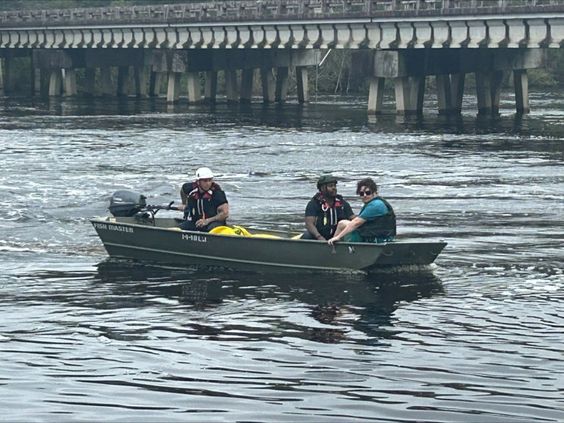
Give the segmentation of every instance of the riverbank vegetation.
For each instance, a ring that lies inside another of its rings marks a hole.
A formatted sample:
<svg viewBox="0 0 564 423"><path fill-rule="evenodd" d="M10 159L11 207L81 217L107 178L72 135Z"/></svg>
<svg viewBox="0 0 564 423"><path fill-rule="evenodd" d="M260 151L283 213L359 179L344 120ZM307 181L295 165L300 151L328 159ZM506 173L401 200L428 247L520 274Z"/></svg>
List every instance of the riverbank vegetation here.
<svg viewBox="0 0 564 423"><path fill-rule="evenodd" d="M140 5L172 4L191 3L198 3L202 0L2 0L0 3L0 10L23 10L57 9L76 8L109 7Z"/></svg>

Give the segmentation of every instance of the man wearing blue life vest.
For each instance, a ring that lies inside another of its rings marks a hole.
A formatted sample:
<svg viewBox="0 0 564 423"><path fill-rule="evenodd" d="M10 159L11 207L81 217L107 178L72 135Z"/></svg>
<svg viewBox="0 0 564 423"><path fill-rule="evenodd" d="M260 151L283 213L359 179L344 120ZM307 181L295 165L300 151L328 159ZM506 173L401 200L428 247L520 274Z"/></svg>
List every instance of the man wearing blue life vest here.
<svg viewBox="0 0 564 423"><path fill-rule="evenodd" d="M196 170L196 181L184 183L180 191L183 206L178 207L180 210L184 210L184 217L185 221L181 223L180 228L185 230L207 232L216 227L225 225L229 214L229 205L225 193L218 184L213 181L214 176L211 170L206 167L202 167Z"/></svg>
<svg viewBox="0 0 564 423"><path fill-rule="evenodd" d="M376 183L370 178L365 178L357 183L357 193L361 198L364 205L358 216L351 220L344 220L339 223L334 236L328 240L328 245L334 245L334 243L342 239L349 242L386 242L394 240L396 233L396 218L392 206L385 200L378 196Z"/></svg>
<svg viewBox="0 0 564 423"><path fill-rule="evenodd" d="M322 175L317 182L318 193L308 202L305 212L305 224L307 231L302 235L301 239L309 239L326 240L331 238L334 234L336 230L338 222L344 219L354 219L354 214L349 203L344 200L342 196L337 194L337 179L331 175Z"/></svg>

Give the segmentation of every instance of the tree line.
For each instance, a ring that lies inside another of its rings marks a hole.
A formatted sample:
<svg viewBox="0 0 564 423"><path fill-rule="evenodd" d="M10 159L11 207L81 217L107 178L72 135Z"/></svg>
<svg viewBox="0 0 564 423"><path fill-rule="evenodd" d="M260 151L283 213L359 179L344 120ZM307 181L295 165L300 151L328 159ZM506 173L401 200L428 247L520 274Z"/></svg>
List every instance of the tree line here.
<svg viewBox="0 0 564 423"><path fill-rule="evenodd" d="M80 8L104 7L117 6L130 6L137 5L194 3L200 2L193 0L2 0L0 3L0 10L30 10L53 9Z"/></svg>

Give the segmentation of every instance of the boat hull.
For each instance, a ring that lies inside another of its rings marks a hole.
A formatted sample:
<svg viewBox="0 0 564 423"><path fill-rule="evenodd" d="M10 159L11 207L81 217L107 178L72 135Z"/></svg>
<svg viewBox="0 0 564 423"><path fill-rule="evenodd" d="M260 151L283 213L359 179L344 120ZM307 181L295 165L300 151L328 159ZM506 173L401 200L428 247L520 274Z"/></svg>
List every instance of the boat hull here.
<svg viewBox="0 0 564 423"><path fill-rule="evenodd" d="M186 266L217 266L240 269L255 270L369 271L385 267L411 265L427 265L433 262L446 244L442 242L407 243L397 242L382 244L356 243L339 243L332 247L325 242L310 240L297 240L289 238L269 238L266 233L261 237L228 236L180 230L173 219L105 218L91 221L110 256L127 258Z"/></svg>

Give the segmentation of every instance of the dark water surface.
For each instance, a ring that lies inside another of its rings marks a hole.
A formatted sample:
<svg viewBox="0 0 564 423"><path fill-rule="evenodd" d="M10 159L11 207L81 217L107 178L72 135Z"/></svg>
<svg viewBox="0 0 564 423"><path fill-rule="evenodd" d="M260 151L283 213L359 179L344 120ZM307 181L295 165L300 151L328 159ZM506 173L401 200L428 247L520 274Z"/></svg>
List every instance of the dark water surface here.
<svg viewBox="0 0 564 423"><path fill-rule="evenodd" d="M33 103L29 100L0 100L0 404L1 421L188 421L325 422L379 421L392 422L564 422L564 170L564 101L560 95L539 92L531 98L533 113L521 119L505 108L500 119L476 119L471 103L462 119L447 120L430 113L422 120L401 120L390 114L369 123L363 102L327 99L311 106L232 108L219 104L213 114L208 108L180 106L170 110L162 103L105 100ZM359 210L360 203L354 196L355 181L373 175L399 216L399 230L405 238L447 240L449 245L430 270L369 275L275 275L161 267L109 260L88 219L105 214L109 195L118 188L144 192L154 205L178 199L178 187L201 165L211 166L230 199L233 223L254 227L300 230L302 212L320 173L332 172L340 177L339 190Z"/></svg>

